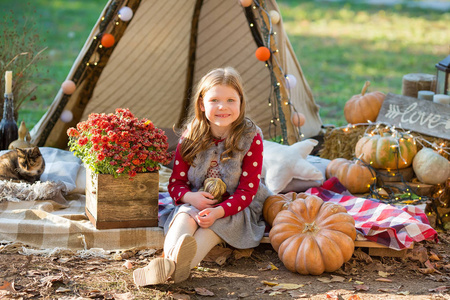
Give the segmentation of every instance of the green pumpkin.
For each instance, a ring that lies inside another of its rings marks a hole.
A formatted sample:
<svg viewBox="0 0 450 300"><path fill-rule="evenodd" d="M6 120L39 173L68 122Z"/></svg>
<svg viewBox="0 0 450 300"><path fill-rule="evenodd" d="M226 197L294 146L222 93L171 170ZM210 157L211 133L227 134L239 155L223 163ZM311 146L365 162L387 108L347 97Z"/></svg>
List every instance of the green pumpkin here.
<svg viewBox="0 0 450 300"><path fill-rule="evenodd" d="M414 139L411 137L399 137L394 135L383 133L381 134L363 136L357 143L355 149L355 156L377 169L402 169L410 166L417 152L417 148Z"/></svg>

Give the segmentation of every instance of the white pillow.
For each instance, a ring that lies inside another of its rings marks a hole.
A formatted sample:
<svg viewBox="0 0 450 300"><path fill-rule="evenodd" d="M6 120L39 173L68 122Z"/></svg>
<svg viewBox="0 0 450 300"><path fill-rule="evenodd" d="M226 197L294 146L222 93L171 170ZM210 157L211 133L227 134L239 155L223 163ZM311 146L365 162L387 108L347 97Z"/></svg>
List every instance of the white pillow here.
<svg viewBox="0 0 450 300"><path fill-rule="evenodd" d="M39 149L43 156L46 164L44 172L41 176L40 180L41 182L50 181L62 181L66 186L68 193L72 192L76 187L76 180L78 172L82 162L78 157L74 156L72 152L50 147L40 147Z"/></svg>
<svg viewBox="0 0 450 300"><path fill-rule="evenodd" d="M316 181L318 180L322 181L324 177L323 173L308 161L307 158L318 141L312 139L308 139L288 146L265 140L263 141L264 149L262 176L264 179L266 185L273 193L277 194L284 190L287 186L294 178L296 179Z"/></svg>

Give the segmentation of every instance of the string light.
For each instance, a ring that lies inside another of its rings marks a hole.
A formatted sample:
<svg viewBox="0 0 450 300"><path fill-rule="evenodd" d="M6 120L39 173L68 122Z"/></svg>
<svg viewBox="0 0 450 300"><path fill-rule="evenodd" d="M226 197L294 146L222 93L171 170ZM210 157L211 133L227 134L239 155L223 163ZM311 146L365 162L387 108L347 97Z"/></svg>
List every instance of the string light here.
<svg viewBox="0 0 450 300"><path fill-rule="evenodd" d="M272 109L272 113L273 117L280 121L281 128L282 141L287 141L287 132L286 122L291 122L291 120L286 120L287 114L285 117L285 107L290 106L292 111L296 112L295 107L290 102L290 92L286 85L283 85L283 89L280 94L281 83L279 82L281 78L277 78L280 71L282 75L287 74L283 71L282 64L277 57L280 51L276 48L274 37L277 33L272 26L277 23L273 16L274 12L271 11L272 15L266 10L264 2L254 1L253 9L258 9L259 17L257 20L261 23L260 26L256 26L254 19L250 17L248 18L249 22L248 23L252 31L256 28L261 28L264 44L259 46L264 46L268 48L272 54L266 62L265 66L268 67L271 75L272 88L272 92L275 99L275 105L269 105ZM269 136L272 140L276 140L278 135L275 128L269 126ZM293 132L299 139L305 136L300 132L300 128L294 126ZM286 93L288 99L286 102L283 98L285 97L284 93ZM259 35L261 32L253 32ZM275 125L271 120L271 124ZM275 136L272 135L274 132Z"/></svg>

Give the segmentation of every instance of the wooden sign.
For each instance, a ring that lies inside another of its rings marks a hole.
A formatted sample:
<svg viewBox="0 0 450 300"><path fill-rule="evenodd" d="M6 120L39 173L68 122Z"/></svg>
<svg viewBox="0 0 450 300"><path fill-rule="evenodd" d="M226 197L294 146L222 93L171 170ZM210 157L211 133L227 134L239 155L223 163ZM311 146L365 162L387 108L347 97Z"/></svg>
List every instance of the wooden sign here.
<svg viewBox="0 0 450 300"><path fill-rule="evenodd" d="M450 105L441 104L430 101L389 93L386 97L381 108L376 121L390 124L405 129L432 136L450 140Z"/></svg>

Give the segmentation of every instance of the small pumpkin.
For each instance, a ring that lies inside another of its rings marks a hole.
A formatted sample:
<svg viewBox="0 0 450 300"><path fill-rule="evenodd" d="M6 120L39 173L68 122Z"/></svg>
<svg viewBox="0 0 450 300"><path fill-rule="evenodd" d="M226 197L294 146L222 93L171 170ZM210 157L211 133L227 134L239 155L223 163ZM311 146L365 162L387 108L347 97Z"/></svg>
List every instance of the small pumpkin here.
<svg viewBox="0 0 450 300"><path fill-rule="evenodd" d="M373 184L376 179L372 174L369 168L360 161L359 160L353 161L348 160L343 158L336 158L329 163L326 168L326 175L327 179L333 177L337 177L340 182L347 188L350 193L355 194L368 192L371 184Z"/></svg>
<svg viewBox="0 0 450 300"><path fill-rule="evenodd" d="M410 137L406 138L394 135L385 132L383 133L372 135L366 135L359 139L355 147L355 156L358 157L365 162L372 165L375 169L402 169L408 167L412 164L413 159L417 152L417 148L414 139Z"/></svg>
<svg viewBox="0 0 450 300"><path fill-rule="evenodd" d="M269 233L269 238L273 247L277 252L280 259L288 270L302 274L320 275L324 272L332 272L337 270L347 261L351 258L354 251L354 241L356 237L355 221L352 216L348 214L344 206L330 202L325 202L320 198L314 195L309 195L303 199L297 199L290 204L288 209L279 212L273 222L273 226Z"/></svg>
<svg viewBox="0 0 450 300"><path fill-rule="evenodd" d="M367 90L370 85L370 81L366 81L362 89L361 94L353 95L346 103L344 107L344 115L348 123L354 124L361 123L366 123L371 120L372 122L376 120L382 105L386 96L384 93L377 91L367 93Z"/></svg>
<svg viewBox="0 0 450 300"><path fill-rule="evenodd" d="M450 176L450 162L446 158L442 156L437 152L430 148L422 148L416 155L413 160L413 169L419 181L428 184L434 185L444 183Z"/></svg>
<svg viewBox="0 0 450 300"><path fill-rule="evenodd" d="M280 211L288 209L289 205L296 199L301 198L303 199L307 197L307 195L303 193L296 194L295 192L291 192L286 194L280 194L269 196L265 201L263 207L263 216L266 222L271 226L276 216Z"/></svg>
<svg viewBox="0 0 450 300"><path fill-rule="evenodd" d="M226 184L219 178L206 178L204 182L204 191L205 191L211 194L214 198L214 199L218 200L217 204L218 203L222 202L222 196L226 191Z"/></svg>

